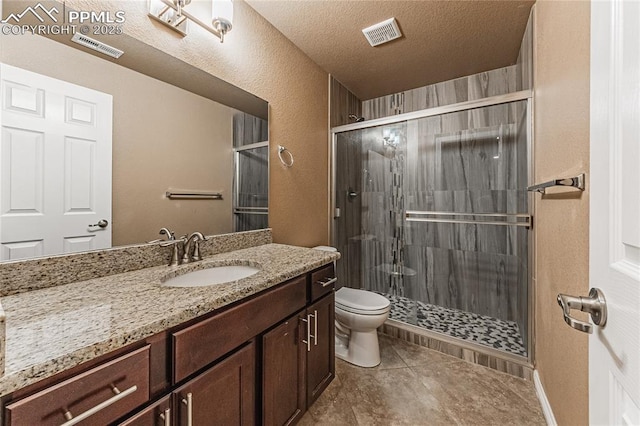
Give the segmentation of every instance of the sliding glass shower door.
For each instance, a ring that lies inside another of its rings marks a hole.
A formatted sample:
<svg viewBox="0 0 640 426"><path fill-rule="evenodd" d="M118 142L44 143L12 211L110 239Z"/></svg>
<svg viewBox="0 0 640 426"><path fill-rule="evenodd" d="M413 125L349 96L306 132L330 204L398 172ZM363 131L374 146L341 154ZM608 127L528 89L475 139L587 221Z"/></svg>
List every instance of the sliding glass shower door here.
<svg viewBox="0 0 640 426"><path fill-rule="evenodd" d="M268 228L268 209L269 149L267 121L246 113L239 113L234 115L233 122L234 128L234 196L233 200L234 232Z"/></svg>
<svg viewBox="0 0 640 426"><path fill-rule="evenodd" d="M335 138L335 200L334 243L344 256L338 264L339 277L347 286L379 292L392 300L391 318L402 322L518 355L527 356L528 324L528 236L529 220L527 194L529 154L527 100L443 114L433 115L397 123L338 133Z"/></svg>

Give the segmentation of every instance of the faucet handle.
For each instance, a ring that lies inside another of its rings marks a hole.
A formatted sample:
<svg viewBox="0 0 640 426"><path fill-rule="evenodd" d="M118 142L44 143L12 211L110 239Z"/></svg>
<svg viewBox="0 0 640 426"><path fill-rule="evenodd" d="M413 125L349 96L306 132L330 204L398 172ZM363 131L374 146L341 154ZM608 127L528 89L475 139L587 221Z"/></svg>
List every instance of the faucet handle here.
<svg viewBox="0 0 640 426"><path fill-rule="evenodd" d="M185 243L186 241L186 239L185 238L181 238L177 239L173 238L175 239L165 241L165 242L159 245L162 247L167 247L176 246L176 248L179 244L180 243Z"/></svg>
<svg viewBox="0 0 640 426"><path fill-rule="evenodd" d="M162 247L172 247L172 254L168 266L176 266L181 264L182 260L180 256L180 246L184 246L185 240L182 238L178 239L174 239L159 245Z"/></svg>
<svg viewBox="0 0 640 426"><path fill-rule="evenodd" d="M192 257L193 261L197 261L202 260L202 257L200 251L199 242L207 239L203 237L199 239L194 239L194 250L193 255Z"/></svg>

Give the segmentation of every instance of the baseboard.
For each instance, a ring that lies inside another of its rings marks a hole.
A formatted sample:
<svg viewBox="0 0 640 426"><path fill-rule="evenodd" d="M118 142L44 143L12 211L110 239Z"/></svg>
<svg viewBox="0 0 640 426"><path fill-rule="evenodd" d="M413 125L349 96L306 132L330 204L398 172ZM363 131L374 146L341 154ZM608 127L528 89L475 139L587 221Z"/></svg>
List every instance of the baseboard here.
<svg viewBox="0 0 640 426"><path fill-rule="evenodd" d="M545 392L539 376L538 370L536 369L533 374L533 379L536 392L541 405L542 409L547 425L552 426L558 426L550 404Z"/></svg>

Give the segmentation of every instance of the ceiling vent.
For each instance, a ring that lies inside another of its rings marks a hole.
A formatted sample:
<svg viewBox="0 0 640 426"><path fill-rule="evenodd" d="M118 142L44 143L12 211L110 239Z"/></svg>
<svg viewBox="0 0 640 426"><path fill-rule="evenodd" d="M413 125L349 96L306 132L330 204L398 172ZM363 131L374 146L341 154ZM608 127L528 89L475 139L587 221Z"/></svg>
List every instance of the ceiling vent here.
<svg viewBox="0 0 640 426"><path fill-rule="evenodd" d="M79 44L94 50L112 57L118 59L124 52L118 49L79 33L75 33L71 40Z"/></svg>
<svg viewBox="0 0 640 426"><path fill-rule="evenodd" d="M361 30L371 45L372 46L377 46L379 45L401 37L402 35L394 17Z"/></svg>

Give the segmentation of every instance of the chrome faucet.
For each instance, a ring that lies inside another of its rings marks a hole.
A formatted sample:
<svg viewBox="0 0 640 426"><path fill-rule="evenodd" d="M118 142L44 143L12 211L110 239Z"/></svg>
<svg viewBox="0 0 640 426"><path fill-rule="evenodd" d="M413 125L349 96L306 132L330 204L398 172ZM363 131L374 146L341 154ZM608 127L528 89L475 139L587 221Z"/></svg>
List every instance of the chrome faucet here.
<svg viewBox="0 0 640 426"><path fill-rule="evenodd" d="M198 261L203 260L200 253L199 242L201 241L205 241L206 237L201 233L196 231L191 234L186 240L183 245L184 249L182 260L182 263L188 263L194 261ZM193 241L193 253L190 257L190 246Z"/></svg>
<svg viewBox="0 0 640 426"><path fill-rule="evenodd" d="M167 240L171 241L175 240L175 237L173 232L172 232L167 228L163 227L159 232L160 235L165 235L167 236Z"/></svg>
<svg viewBox="0 0 640 426"><path fill-rule="evenodd" d="M166 241L170 241L174 241L175 239L174 233L172 232L167 228L163 227L159 232L160 235L166 235L167 239ZM156 240L147 241L148 244L152 244L164 241L163 239L154 239Z"/></svg>

